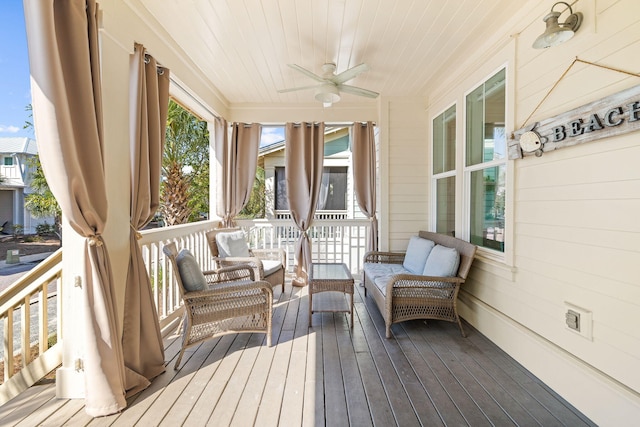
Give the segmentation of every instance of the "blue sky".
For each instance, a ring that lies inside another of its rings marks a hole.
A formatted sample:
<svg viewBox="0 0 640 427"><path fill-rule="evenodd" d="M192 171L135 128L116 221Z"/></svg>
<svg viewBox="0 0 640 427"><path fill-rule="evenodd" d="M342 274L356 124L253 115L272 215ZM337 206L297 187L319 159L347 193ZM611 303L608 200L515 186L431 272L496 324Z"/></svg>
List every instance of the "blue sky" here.
<svg viewBox="0 0 640 427"><path fill-rule="evenodd" d="M31 103L28 57L22 0L2 1L2 8L0 14L0 68L0 137L9 137L26 136L33 137L33 131L23 129L25 121L29 120L29 114L24 108Z"/></svg>

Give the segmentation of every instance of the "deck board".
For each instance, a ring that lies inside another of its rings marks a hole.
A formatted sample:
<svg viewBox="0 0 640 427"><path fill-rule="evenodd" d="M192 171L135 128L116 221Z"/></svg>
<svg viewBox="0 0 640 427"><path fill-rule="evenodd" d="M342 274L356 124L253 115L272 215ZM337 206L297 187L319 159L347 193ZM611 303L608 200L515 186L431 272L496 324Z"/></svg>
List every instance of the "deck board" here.
<svg viewBox="0 0 640 427"><path fill-rule="evenodd" d="M93 419L85 413L82 400L55 399L55 384L36 385L0 408L1 425L85 426L172 426L176 425L195 426L212 425L307 426L520 425L545 425L588 426L594 424L469 325L465 324L468 337L462 338L456 323L411 321L392 326L393 338L386 339L383 319L372 299L364 297L363 289L356 284L354 298L354 323L352 329L348 313L314 313L313 326L309 328L307 288L293 288L288 284L285 292L275 291L272 346L267 348L264 334L231 334L212 339L186 350L179 371L172 368L180 348L180 338L172 334L164 340L166 371L155 379L147 389L127 400L128 408L119 414Z"/></svg>

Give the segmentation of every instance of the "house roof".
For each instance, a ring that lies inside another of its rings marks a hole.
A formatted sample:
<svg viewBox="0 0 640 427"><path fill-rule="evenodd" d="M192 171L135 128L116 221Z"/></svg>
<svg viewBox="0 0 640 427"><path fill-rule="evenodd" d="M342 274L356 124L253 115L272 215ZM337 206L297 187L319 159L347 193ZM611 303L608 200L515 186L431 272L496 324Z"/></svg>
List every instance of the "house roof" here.
<svg viewBox="0 0 640 427"><path fill-rule="evenodd" d="M325 129L325 143L333 141L344 136L348 134L348 128L341 126L326 126ZM267 145L261 146L259 150L258 156L261 157L275 152L280 151L285 149L285 140L281 140Z"/></svg>
<svg viewBox="0 0 640 427"><path fill-rule="evenodd" d="M7 154L24 154L37 155L38 153L37 145L35 140L27 137L0 137L0 153Z"/></svg>

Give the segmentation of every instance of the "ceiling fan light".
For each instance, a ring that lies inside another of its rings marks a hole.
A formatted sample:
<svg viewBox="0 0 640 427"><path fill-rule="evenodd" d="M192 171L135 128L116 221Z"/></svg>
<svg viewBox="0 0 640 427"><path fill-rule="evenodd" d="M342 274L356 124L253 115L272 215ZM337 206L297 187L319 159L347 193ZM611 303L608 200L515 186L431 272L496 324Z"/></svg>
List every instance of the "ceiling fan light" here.
<svg viewBox="0 0 640 427"><path fill-rule="evenodd" d="M573 14L571 7L566 3L562 2L558 2L553 5L550 13L546 15L543 19L546 25L545 32L536 39L532 47L536 49L542 49L558 45L572 38L575 33L580 26L582 21L582 14L578 12ZM559 4L563 4L568 7L570 14L564 23L559 23L558 20L561 14L561 12L554 11L553 8Z"/></svg>
<svg viewBox="0 0 640 427"><path fill-rule="evenodd" d="M331 84L324 84L315 92L315 99L320 102L324 104L331 104L340 101L340 97L339 92L336 86Z"/></svg>

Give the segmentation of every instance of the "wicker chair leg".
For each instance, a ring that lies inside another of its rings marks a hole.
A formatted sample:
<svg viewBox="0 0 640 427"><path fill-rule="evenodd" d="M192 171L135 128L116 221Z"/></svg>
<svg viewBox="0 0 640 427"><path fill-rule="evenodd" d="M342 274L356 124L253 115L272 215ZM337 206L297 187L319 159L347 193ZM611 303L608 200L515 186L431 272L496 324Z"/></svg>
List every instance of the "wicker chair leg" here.
<svg viewBox="0 0 640 427"><path fill-rule="evenodd" d="M179 363L180 363L183 356L184 352L186 348L184 347L183 346L179 354L175 364L174 366L174 370L178 370Z"/></svg>
<svg viewBox="0 0 640 427"><path fill-rule="evenodd" d="M386 337L387 339L391 338L391 325L390 323L386 323Z"/></svg>
<svg viewBox="0 0 640 427"><path fill-rule="evenodd" d="M459 326L461 333L462 337L465 337L466 339L466 334L463 328L461 321L459 317L457 317L457 322Z"/></svg>

